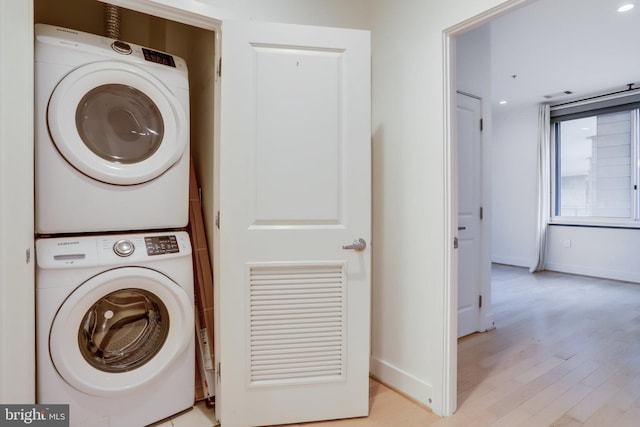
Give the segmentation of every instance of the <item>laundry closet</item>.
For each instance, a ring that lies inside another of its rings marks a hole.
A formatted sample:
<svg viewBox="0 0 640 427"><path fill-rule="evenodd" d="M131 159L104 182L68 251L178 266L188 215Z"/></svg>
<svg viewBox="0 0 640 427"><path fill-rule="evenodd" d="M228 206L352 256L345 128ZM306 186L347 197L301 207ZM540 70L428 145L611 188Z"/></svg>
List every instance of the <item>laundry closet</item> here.
<svg viewBox="0 0 640 427"><path fill-rule="evenodd" d="M39 403L70 403L73 425L110 425L134 426L151 423L189 408L197 398L213 404L214 394L212 269L208 245L213 192L213 104L215 79L215 33L94 1L70 0L53 2L44 0L34 2L35 44L35 155L36 241L37 393ZM203 215L201 201L207 203L209 215ZM84 312L79 333L77 312ZM145 397L131 397L130 391Z"/></svg>
<svg viewBox="0 0 640 427"><path fill-rule="evenodd" d="M194 200L201 199L205 233L215 280L215 307L206 309L215 316L215 383L216 414L224 426L265 425L362 416L368 414L368 401L371 247L370 36L367 31L239 21L216 21L223 18L213 15L203 17L204 27L222 29L217 32L120 7L120 40L183 58L189 70L190 142L195 175L199 186ZM34 21L98 35L104 35L104 3L96 0L34 0ZM165 16L180 18L180 5L162 5ZM199 2L189 2L190 16L198 15ZM151 12L154 1L140 1ZM202 7L210 14L214 8Z"/></svg>

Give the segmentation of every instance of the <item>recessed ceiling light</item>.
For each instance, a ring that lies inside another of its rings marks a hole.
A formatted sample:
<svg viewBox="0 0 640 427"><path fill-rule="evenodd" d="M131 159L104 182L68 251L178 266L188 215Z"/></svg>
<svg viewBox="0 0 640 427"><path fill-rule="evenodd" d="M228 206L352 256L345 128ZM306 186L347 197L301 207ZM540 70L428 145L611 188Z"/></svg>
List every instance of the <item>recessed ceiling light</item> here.
<svg viewBox="0 0 640 427"><path fill-rule="evenodd" d="M508 103L506 100L501 100L503 101L499 101L500 106L501 105L504 105Z"/></svg>
<svg viewBox="0 0 640 427"><path fill-rule="evenodd" d="M629 11L634 8L634 4L633 3L629 3L621 6L617 9L620 13Z"/></svg>

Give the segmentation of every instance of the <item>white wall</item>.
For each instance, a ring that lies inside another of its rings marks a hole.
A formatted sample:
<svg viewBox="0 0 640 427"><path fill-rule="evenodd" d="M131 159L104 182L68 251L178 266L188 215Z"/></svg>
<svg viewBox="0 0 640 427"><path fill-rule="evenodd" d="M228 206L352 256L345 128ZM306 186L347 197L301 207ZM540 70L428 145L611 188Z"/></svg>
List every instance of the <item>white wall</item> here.
<svg viewBox="0 0 640 427"><path fill-rule="evenodd" d="M492 150L493 215L492 220L492 262L528 267L535 263L536 250L535 245L537 209L537 131L538 109L536 105L506 112L501 111L499 107L494 110L493 119Z"/></svg>
<svg viewBox="0 0 640 427"><path fill-rule="evenodd" d="M517 4L495 0L428 0L371 0L372 7L373 145L374 231L373 252L373 306L372 373L411 397L430 406L439 414L447 414L455 405L455 395L448 394L444 387L448 382L455 384L455 332L448 321L451 317L450 292L458 291L451 283L451 272L454 256L452 245L456 216L451 210L451 194L450 147L447 143L449 124L445 122L452 106L446 104L445 94L451 90L444 80L445 71L449 66L445 54L446 41L443 31L503 3ZM453 362L454 372L450 370L449 361Z"/></svg>
<svg viewBox="0 0 640 427"><path fill-rule="evenodd" d="M582 227L550 226L548 239L546 269L576 274L636 282L640 282L640 264L637 257L640 252L640 230Z"/></svg>
<svg viewBox="0 0 640 427"><path fill-rule="evenodd" d="M264 21L347 28L364 29L370 29L370 2L366 0L261 0L199 0L203 3L209 4L224 12L226 16L235 17L242 20L247 18Z"/></svg>
<svg viewBox="0 0 640 427"><path fill-rule="evenodd" d="M485 25L462 34L456 37L456 84L457 90L482 98L483 102L483 119L490 121L491 117L491 29L490 25Z"/></svg>

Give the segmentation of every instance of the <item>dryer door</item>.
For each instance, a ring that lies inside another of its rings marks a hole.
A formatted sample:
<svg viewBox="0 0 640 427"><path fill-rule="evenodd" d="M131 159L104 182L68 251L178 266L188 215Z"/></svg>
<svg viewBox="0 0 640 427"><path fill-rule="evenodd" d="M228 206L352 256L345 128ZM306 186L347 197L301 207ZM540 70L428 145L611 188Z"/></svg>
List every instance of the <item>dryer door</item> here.
<svg viewBox="0 0 640 427"><path fill-rule="evenodd" d="M183 289L166 276L154 270L140 267L124 267L106 271L91 278L75 289L64 302L53 320L49 340L49 349L54 366L66 382L79 391L96 396L107 396L118 393L133 391L164 374L176 358L183 356L194 334L194 313L192 300Z"/></svg>
<svg viewBox="0 0 640 427"><path fill-rule="evenodd" d="M72 166L88 177L110 184L123 185L139 184L156 178L177 162L186 150L189 134L188 113L173 93L156 77L135 65L111 61L105 61L87 64L72 71L57 85L50 99L47 114L47 122L51 136L58 150Z"/></svg>

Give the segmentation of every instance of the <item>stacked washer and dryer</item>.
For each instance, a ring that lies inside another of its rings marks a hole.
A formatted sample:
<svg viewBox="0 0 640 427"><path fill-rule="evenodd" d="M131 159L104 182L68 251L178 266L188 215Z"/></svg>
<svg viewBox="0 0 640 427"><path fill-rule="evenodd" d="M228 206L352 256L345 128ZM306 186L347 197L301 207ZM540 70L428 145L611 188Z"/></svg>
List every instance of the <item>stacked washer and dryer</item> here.
<svg viewBox="0 0 640 427"><path fill-rule="evenodd" d="M141 427L191 407L194 400L194 341L193 272L190 240L183 230L188 220L189 140L189 100L186 62L176 56L128 43L60 27L38 24L35 28L35 166L36 228L37 402L44 404L70 404L70 426L95 427L102 426Z"/></svg>

